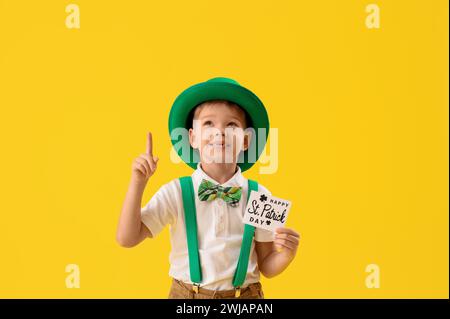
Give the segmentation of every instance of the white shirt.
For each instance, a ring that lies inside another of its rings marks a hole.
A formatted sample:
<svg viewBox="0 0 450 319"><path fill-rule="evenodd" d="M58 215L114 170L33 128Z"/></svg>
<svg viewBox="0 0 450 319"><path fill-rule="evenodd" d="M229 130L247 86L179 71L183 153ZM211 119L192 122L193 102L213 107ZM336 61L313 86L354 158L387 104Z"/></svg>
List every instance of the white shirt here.
<svg viewBox="0 0 450 319"><path fill-rule="evenodd" d="M241 169L237 165L237 170L233 177L223 184L218 183L204 172L199 163L192 175L195 198L197 220L199 253L202 273L201 287L214 290L224 290L233 289L232 282L240 252L244 228L243 217L248 195L248 181L241 173ZM151 232L153 237L160 233L166 224L170 224L170 237L172 249L169 256L170 266L169 276L187 283L193 283L190 279L189 264L184 213L180 182L178 178L161 186L145 206L141 208L141 219ZM198 188L203 178L221 186L242 186L241 198L237 207L232 207L219 198L209 202L198 200ZM252 241L247 274L242 288L259 281L260 275L254 241ZM260 228L255 228L255 240L262 242L269 242L274 240L274 233ZM271 194L265 187L259 184L259 191Z"/></svg>

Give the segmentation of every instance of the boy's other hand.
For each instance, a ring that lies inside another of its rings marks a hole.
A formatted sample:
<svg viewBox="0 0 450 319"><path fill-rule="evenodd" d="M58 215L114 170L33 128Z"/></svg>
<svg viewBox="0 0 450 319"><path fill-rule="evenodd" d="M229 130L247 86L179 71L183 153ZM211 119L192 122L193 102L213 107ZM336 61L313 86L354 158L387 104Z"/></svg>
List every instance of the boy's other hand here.
<svg viewBox="0 0 450 319"><path fill-rule="evenodd" d="M146 152L142 154L135 159L132 164L132 178L131 176L132 181L141 184L146 184L149 178L153 175L156 170L159 158L153 155L153 147L152 136L151 132L148 132L147 141Z"/></svg>
<svg viewBox="0 0 450 319"><path fill-rule="evenodd" d="M276 248L279 253L284 253L293 257L294 257L297 251L299 245L300 239L300 234L294 230L290 228L280 227L276 229L275 241L274 241Z"/></svg>

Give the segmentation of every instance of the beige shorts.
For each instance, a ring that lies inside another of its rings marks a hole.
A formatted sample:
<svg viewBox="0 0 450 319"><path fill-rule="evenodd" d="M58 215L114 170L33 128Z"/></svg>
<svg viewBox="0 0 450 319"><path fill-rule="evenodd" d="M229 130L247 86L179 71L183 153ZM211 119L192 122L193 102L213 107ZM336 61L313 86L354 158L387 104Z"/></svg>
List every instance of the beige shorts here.
<svg viewBox="0 0 450 319"><path fill-rule="evenodd" d="M198 293L194 292L192 285L173 278L172 283L169 294L168 299L264 299L264 294L262 288L261 282L253 283L244 288L241 288L240 295L238 298L235 294L236 293L235 289L229 290L211 290L200 287L198 290Z"/></svg>

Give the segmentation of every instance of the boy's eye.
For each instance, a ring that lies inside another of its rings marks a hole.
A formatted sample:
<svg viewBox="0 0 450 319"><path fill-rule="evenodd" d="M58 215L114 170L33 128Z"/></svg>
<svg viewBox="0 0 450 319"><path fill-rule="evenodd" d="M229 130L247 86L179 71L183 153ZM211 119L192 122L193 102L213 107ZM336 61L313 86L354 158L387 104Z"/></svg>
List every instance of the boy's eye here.
<svg viewBox="0 0 450 319"><path fill-rule="evenodd" d="M237 127L238 126L237 123L233 122L231 122L227 124L229 125L227 126L232 126Z"/></svg>
<svg viewBox="0 0 450 319"><path fill-rule="evenodd" d="M212 122L208 120L204 122L203 125L212 125Z"/></svg>

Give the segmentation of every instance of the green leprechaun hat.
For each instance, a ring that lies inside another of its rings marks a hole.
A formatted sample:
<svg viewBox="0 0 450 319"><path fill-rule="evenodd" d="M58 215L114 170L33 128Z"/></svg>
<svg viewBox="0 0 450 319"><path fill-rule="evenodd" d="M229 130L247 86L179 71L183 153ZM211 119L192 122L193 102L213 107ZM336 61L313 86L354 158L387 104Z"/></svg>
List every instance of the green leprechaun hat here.
<svg viewBox="0 0 450 319"><path fill-rule="evenodd" d="M204 102L211 100L226 100L234 103L241 107L246 113L248 126L254 129L249 148L241 153L238 158L238 163L242 172L250 168L257 161L261 154L267 141L269 130L269 120L268 115L263 103L255 94L232 79L223 77L216 77L204 82L193 85L182 92L175 100L170 111L169 118L169 133L171 136L171 141L177 153L186 164L187 164L195 170L200 159L198 150L192 148L189 142L188 131L192 126L192 122L191 112L195 107Z"/></svg>

